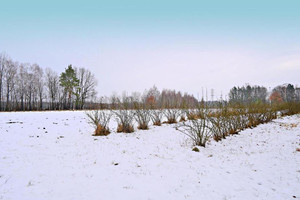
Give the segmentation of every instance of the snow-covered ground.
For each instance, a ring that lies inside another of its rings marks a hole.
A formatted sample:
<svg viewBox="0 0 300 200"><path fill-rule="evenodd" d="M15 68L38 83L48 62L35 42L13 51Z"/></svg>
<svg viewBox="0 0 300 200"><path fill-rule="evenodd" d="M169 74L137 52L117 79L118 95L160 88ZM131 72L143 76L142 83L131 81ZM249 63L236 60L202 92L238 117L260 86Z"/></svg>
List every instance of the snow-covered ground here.
<svg viewBox="0 0 300 200"><path fill-rule="evenodd" d="M184 135L174 129L173 125L164 125L160 127L151 126L149 131L138 131L131 134L115 133L116 122L110 123L113 131L108 137L92 137L93 128L87 122L84 112L70 112L46 112L0 113L0 199L11 200L60 200L133 199L141 200L146 199L208 199L250 199L300 199L300 152L295 150L300 147L300 116L293 116L275 120L270 123L261 125L256 128L243 131L238 135L231 136L218 143L211 141L206 148L200 148L200 152L192 151L191 141Z"/></svg>

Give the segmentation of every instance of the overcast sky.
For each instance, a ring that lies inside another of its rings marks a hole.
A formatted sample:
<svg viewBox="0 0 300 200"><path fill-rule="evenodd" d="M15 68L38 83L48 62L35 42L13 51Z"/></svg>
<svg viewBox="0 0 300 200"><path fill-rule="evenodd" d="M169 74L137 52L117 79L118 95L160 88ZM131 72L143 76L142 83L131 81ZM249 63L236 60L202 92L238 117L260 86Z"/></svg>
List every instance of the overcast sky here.
<svg viewBox="0 0 300 200"><path fill-rule="evenodd" d="M142 92L155 84L160 90L164 88L179 90L201 96L203 88L210 92L213 87L217 99L222 92L224 97L233 86L241 86L247 83L272 87L285 83L290 83L300 86L300 0L276 1L252 0L247 2L238 0L219 1L215 0L207 1L178 1L174 0L128 1L124 0L100 1L69 1L53 0L46 3L39 0L15 1L12 0L1 2L0 11L0 52L5 52L13 59L20 62L38 63L43 68L49 67L60 73L70 64L74 66L88 68L96 75L98 82L98 95L109 95L115 92L120 93L125 90L129 92L136 91Z"/></svg>

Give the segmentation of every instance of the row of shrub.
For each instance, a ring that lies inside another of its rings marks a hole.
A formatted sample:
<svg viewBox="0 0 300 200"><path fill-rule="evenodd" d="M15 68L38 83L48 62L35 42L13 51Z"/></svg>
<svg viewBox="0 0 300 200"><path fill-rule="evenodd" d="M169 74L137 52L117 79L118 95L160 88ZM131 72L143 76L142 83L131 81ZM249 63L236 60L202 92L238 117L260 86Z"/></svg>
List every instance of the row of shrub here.
<svg viewBox="0 0 300 200"><path fill-rule="evenodd" d="M259 102L247 104L236 103L232 104L220 101L217 108L211 108L206 105L205 102L201 102L196 109L174 109L170 108L162 109L149 109L140 105L136 105L134 109L129 109L125 104L117 110L96 110L87 112L88 119L95 127L95 136L109 135L110 131L108 125L111 117L115 117L118 124L117 128L117 132L130 133L134 132L134 123L137 122L137 129L147 130L151 121L154 126L159 126L163 123L173 124L179 122L175 128L190 137L194 143L196 145L205 147L207 141L212 138L216 141L220 141L230 135L237 134L241 131L247 128L253 128L260 124L269 122L279 116L300 113L300 103L292 103L270 104ZM166 118L166 122L162 120Z"/></svg>
<svg viewBox="0 0 300 200"><path fill-rule="evenodd" d="M246 104L229 104L225 102L220 102L218 108L214 109L210 109L204 104L199 106L196 110L188 111L187 116L192 116L189 121L183 122L177 126L177 129L185 134L190 137L193 141L195 146L196 145L205 147L207 141L212 137L215 141L219 141L226 138L228 136L233 134L237 134L241 131L247 128L254 128L260 124L269 122L279 116L290 115L300 113L300 103L290 102L292 103L274 104L270 104L258 102L254 103Z"/></svg>
<svg viewBox="0 0 300 200"><path fill-rule="evenodd" d="M142 108L133 110L131 109L106 110L95 110L86 112L90 124L91 124L95 127L95 131L94 136L105 136L110 133L109 124L111 118L114 117L116 120L118 125L116 131L119 133L123 132L124 133L130 133L134 132L134 123L137 122L137 128L141 130L148 130L150 125L151 121L154 126L161 126L162 123L166 123L170 124L177 123L180 115L182 120L184 112L183 110L173 109L166 109L162 110L162 109L153 110ZM167 121L163 121L164 118Z"/></svg>

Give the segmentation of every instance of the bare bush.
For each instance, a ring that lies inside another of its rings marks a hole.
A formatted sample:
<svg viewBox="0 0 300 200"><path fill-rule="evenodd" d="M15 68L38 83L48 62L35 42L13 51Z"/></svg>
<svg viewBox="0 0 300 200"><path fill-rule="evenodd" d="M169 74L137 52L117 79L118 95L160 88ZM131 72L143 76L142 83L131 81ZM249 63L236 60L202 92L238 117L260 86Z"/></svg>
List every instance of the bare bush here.
<svg viewBox="0 0 300 200"><path fill-rule="evenodd" d="M239 115L231 115L227 117L228 121L228 128L229 126L228 134L238 134L238 132L242 129L241 124L241 116Z"/></svg>
<svg viewBox="0 0 300 200"><path fill-rule="evenodd" d="M187 110L186 109L182 109L181 111L180 109L180 115L179 113L180 117L179 122L185 122L187 120L186 117Z"/></svg>
<svg viewBox="0 0 300 200"><path fill-rule="evenodd" d="M276 117L276 111L274 110L266 104L258 103L252 103L247 106L247 110L246 115L248 119L248 123L247 127L251 127L249 128L255 127L260 124L268 122Z"/></svg>
<svg viewBox="0 0 300 200"><path fill-rule="evenodd" d="M113 111L115 115L118 125L117 132L119 133L121 132L126 133L130 133L134 132L133 124L134 116L134 112L131 110L124 109L120 109L116 111Z"/></svg>
<svg viewBox="0 0 300 200"><path fill-rule="evenodd" d="M213 139L216 141L218 141L222 139L225 139L228 134L230 128L229 124L228 115L229 117L228 106L222 102L220 102L217 109L218 110L213 113L210 113L210 115L208 119L209 120L211 124L211 128Z"/></svg>
<svg viewBox="0 0 300 200"><path fill-rule="evenodd" d="M105 136L111 133L110 132L108 125L111 118L112 114L111 112L107 112L102 110L96 110L92 111L86 112L86 114L88 118L89 123L91 124L95 127L95 131L94 136Z"/></svg>
<svg viewBox="0 0 300 200"><path fill-rule="evenodd" d="M172 124L177 123L177 120L180 115L180 113L181 111L177 109L165 109L164 112L165 117L167 118L167 122L168 124Z"/></svg>
<svg viewBox="0 0 300 200"><path fill-rule="evenodd" d="M161 126L163 115L163 111L161 109L157 109L155 110L151 110L150 112L150 116L153 123L153 125L157 126Z"/></svg>
<svg viewBox="0 0 300 200"><path fill-rule="evenodd" d="M218 117L213 117L209 118L209 119L211 123L211 129L214 141L218 141L222 139L225 139L227 135L228 130L227 121L225 117L221 116L216 116Z"/></svg>
<svg viewBox="0 0 300 200"><path fill-rule="evenodd" d="M142 109L137 109L135 110L135 114L134 116L138 124L138 129L145 130L149 129L150 115L150 111L148 109L144 109L144 108Z"/></svg>
<svg viewBox="0 0 300 200"><path fill-rule="evenodd" d="M121 103L119 99L117 99L118 105L118 110L113 111L114 114L116 118L118 124L117 131L118 133L122 132L125 133L130 133L134 132L133 124L134 118L134 112L130 109L129 109L132 104L132 99L128 97L124 94Z"/></svg>
<svg viewBox="0 0 300 200"><path fill-rule="evenodd" d="M205 147L206 143L210 137L211 135L211 130L209 126L208 127L208 123L207 119L200 119L198 120L191 120L184 122L182 122L182 124L178 126L177 127L178 130L186 135L190 138L191 138L195 146L196 145L197 145Z"/></svg>
<svg viewBox="0 0 300 200"><path fill-rule="evenodd" d="M190 120L194 120L198 119L198 116L195 110L187 110L186 113L187 119Z"/></svg>
<svg viewBox="0 0 300 200"><path fill-rule="evenodd" d="M259 112L258 119L259 123L266 123L276 118L276 110L275 110L270 106L266 104L261 105L258 109L258 114Z"/></svg>
<svg viewBox="0 0 300 200"><path fill-rule="evenodd" d="M207 110L202 107L200 107L197 112L203 116L203 119L193 120L191 120L184 122L177 126L177 130L178 130L186 135L190 138L191 138L195 146L196 145L197 145L205 147L206 143L211 136L211 127L209 126L209 122L207 116Z"/></svg>

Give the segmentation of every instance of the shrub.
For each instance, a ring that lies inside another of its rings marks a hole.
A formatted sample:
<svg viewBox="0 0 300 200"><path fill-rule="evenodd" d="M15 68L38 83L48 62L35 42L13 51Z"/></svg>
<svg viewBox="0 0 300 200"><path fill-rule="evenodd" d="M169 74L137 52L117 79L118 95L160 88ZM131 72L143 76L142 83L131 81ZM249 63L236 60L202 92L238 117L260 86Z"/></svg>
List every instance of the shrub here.
<svg viewBox="0 0 300 200"><path fill-rule="evenodd" d="M185 122L186 121L186 117L187 109L183 108L182 110L181 108L179 115L180 117L179 122Z"/></svg>
<svg viewBox="0 0 300 200"><path fill-rule="evenodd" d="M162 121L163 113L161 109L157 109L155 110L151 110L150 113L150 117L153 123L153 125L157 126L161 126Z"/></svg>
<svg viewBox="0 0 300 200"><path fill-rule="evenodd" d="M232 115L230 116L229 116L227 121L228 121L228 135L231 134L238 134L238 132L242 129L241 126L240 119L241 119L239 115Z"/></svg>
<svg viewBox="0 0 300 200"><path fill-rule="evenodd" d="M276 118L276 110L275 110L270 106L265 104L260 107L258 113L259 111L259 115L258 117L259 123L266 123Z"/></svg>
<svg viewBox="0 0 300 200"><path fill-rule="evenodd" d="M195 146L196 145L197 145L205 147L206 143L210 137L211 135L211 129L209 126L209 122L207 119L207 110L202 108L198 108L198 113L202 115L204 117L203 119L195 120L190 120L186 122L182 122L182 124L178 126L177 125L177 130L178 130L186 135L190 138L191 138Z"/></svg>
<svg viewBox="0 0 300 200"><path fill-rule="evenodd" d="M231 112L229 110L228 105L224 102L219 102L217 109L213 114L209 113L208 117L209 116L208 120L209 120L211 124L211 128L213 139L216 141L220 141L221 139L225 139L229 134L231 128L230 119Z"/></svg>
<svg viewBox="0 0 300 200"><path fill-rule="evenodd" d="M220 141L221 139L225 139L228 134L228 128L227 123L228 125L226 118L221 116L216 116L218 117L213 117L209 118L209 119L211 123L211 129L214 141Z"/></svg>
<svg viewBox="0 0 300 200"><path fill-rule="evenodd" d="M130 133L134 132L133 124L134 118L134 113L131 109L134 104L133 98L126 96L126 94L124 94L122 98L122 102L119 98L116 98L115 102L117 103L117 110L114 110L113 112L115 116L116 120L118 124L117 131L119 133L121 132L126 133Z"/></svg>
<svg viewBox="0 0 300 200"><path fill-rule="evenodd" d="M190 110L186 112L187 119L190 120L196 120L198 117L195 111Z"/></svg>
<svg viewBox="0 0 300 200"><path fill-rule="evenodd" d="M105 136L109 134L110 132L108 125L112 115L112 114L113 113L102 110L93 110L95 111L86 112L86 114L88 118L89 123L91 124L95 127L95 131L94 136Z"/></svg>
<svg viewBox="0 0 300 200"><path fill-rule="evenodd" d="M138 129L145 130L149 129L150 115L150 111L146 109L137 109L136 111L135 109L135 114L134 116L138 124Z"/></svg>
<svg viewBox="0 0 300 200"><path fill-rule="evenodd" d="M190 138L191 138L195 146L196 145L205 147L206 143L210 137L211 135L211 130L209 126L208 128L208 121L205 119L200 119L198 120L192 120L185 122L178 126L177 127L178 130L186 135Z"/></svg>
<svg viewBox="0 0 300 200"><path fill-rule="evenodd" d="M122 109L118 109L120 110L114 111L114 112L118 125L117 132L120 133L118 132L130 133L134 132L133 123L134 118L134 114L132 110Z"/></svg>
<svg viewBox="0 0 300 200"><path fill-rule="evenodd" d="M177 119L179 116L181 111L177 109L168 109L170 108L164 110L164 114L167 119L167 123L170 124L172 124L177 123Z"/></svg>
<svg viewBox="0 0 300 200"><path fill-rule="evenodd" d="M300 103L298 102L299 103L293 102L288 102L290 103L286 103L286 107L288 110L287 114L290 115L296 114L300 113Z"/></svg>

